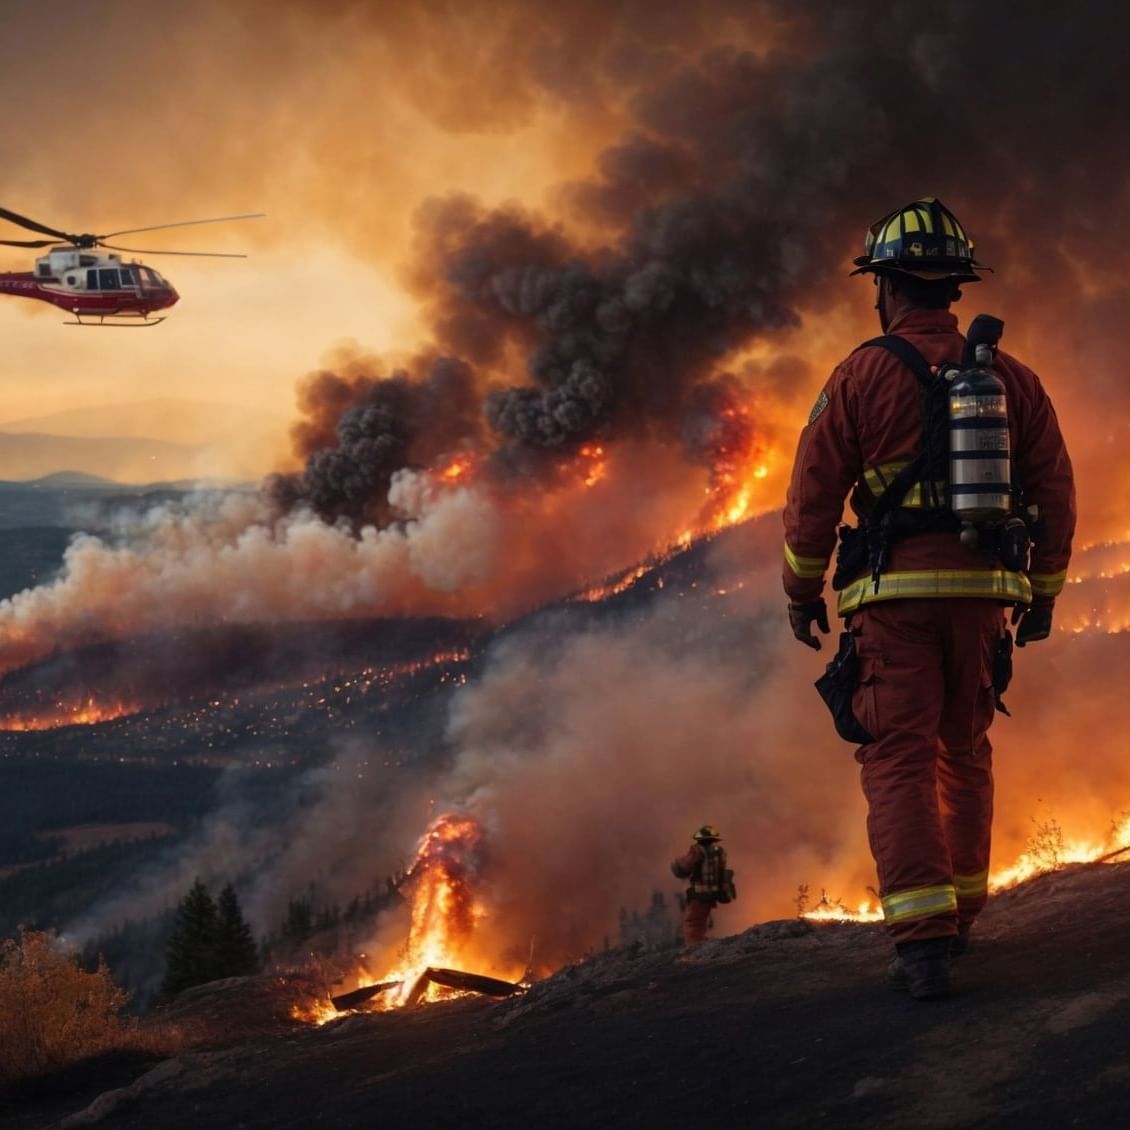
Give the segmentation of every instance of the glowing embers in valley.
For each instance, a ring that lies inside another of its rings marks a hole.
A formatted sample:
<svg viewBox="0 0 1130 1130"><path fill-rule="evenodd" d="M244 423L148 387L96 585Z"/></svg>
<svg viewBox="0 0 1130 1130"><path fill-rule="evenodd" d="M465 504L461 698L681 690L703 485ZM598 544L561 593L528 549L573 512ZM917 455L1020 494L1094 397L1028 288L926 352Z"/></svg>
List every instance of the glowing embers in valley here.
<svg viewBox="0 0 1130 1130"><path fill-rule="evenodd" d="M144 707L134 704L114 701L100 702L91 695L71 703L60 701L38 707L33 711L11 713L0 717L0 730L11 731L41 731L70 726L91 725L110 721L140 713Z"/></svg>
<svg viewBox="0 0 1130 1130"><path fill-rule="evenodd" d="M225 717L240 709L257 712L281 735L288 733L282 718L297 711L321 714L349 729L364 717L365 704L435 668L446 669L439 681L462 685L467 675L454 669L470 661L472 651L466 647L445 648L427 657L381 666L367 666L347 676L330 674L315 680L299 677L264 683L215 697L191 696L170 703L167 685L155 686L147 692L135 685L126 692L137 697L129 702L85 692L71 701L44 702L40 694L13 694L9 699L13 704L6 713L0 711L0 731L43 731L67 726L92 725L167 709L165 727L185 731L196 730L214 720L215 725L227 725ZM286 702L271 702L272 696L289 696Z"/></svg>

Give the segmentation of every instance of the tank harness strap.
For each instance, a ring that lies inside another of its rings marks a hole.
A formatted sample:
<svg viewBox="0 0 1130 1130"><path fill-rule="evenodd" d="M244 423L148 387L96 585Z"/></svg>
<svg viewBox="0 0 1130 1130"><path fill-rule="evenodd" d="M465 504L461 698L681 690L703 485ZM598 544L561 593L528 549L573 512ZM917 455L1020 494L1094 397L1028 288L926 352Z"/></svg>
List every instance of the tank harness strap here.
<svg viewBox="0 0 1130 1130"><path fill-rule="evenodd" d="M874 591L878 593L881 574L886 568L895 533L893 526L894 512L912 486L920 480L932 461L931 441L927 433L922 447L913 459L896 474L876 501L867 517L869 560ZM912 343L896 335L883 335L862 343L856 350L872 347L882 348L898 357L915 375L923 387L924 400L927 406L939 381L925 358ZM928 408L923 413L928 421L930 414ZM927 425L923 432L930 431Z"/></svg>

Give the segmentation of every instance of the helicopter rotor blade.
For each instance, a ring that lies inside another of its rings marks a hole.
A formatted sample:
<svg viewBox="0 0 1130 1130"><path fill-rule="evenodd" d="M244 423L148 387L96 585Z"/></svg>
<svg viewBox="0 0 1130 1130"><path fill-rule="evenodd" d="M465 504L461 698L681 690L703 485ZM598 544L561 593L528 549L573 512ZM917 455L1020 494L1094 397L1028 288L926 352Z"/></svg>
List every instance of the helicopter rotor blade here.
<svg viewBox="0 0 1130 1130"><path fill-rule="evenodd" d="M133 234L150 231L203 224L234 221L256 218L262 218L266 215L262 213L255 213L172 223L156 225L134 229L128 229L108 233L97 237L99 241L125 234Z"/></svg>
<svg viewBox="0 0 1130 1130"><path fill-rule="evenodd" d="M41 248L54 246L58 246L61 241L57 240L28 240L24 241L16 240L0 240L0 245L29 248Z"/></svg>
<svg viewBox="0 0 1130 1130"><path fill-rule="evenodd" d="M52 236L59 240L67 242L74 242L75 237L51 228L10 211L0 206L0 217L25 228L46 235Z"/></svg>
<svg viewBox="0 0 1130 1130"><path fill-rule="evenodd" d="M101 243L99 245L109 250L122 251L134 254L147 255L170 255L202 257L248 258L246 253L214 253L206 252L144 249L126 248L120 246Z"/></svg>

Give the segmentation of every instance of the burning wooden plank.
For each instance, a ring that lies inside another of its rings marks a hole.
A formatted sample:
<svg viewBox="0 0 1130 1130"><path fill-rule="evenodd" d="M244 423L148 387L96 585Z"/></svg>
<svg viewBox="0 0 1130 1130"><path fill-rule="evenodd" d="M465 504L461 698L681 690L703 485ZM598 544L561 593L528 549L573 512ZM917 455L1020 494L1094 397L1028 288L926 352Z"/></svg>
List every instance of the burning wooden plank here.
<svg viewBox="0 0 1130 1130"><path fill-rule="evenodd" d="M404 1002L405 1007L410 1007L420 1000L430 984L434 984L461 992L477 993L494 997L504 997L512 995L523 987L519 984L465 971L429 966L418 976Z"/></svg>
<svg viewBox="0 0 1130 1130"><path fill-rule="evenodd" d="M400 987L403 982L399 980L392 980L361 987L346 993L331 998L331 1004L339 1011L346 1011L365 1003L385 991Z"/></svg>

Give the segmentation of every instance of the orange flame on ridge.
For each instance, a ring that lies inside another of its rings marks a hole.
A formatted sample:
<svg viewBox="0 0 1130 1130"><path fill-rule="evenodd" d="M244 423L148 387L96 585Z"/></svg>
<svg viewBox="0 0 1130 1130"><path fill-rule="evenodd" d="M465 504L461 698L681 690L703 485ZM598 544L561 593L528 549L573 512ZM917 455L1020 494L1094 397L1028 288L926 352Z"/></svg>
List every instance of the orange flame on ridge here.
<svg viewBox="0 0 1130 1130"><path fill-rule="evenodd" d="M140 706L123 702L99 702L90 694L85 700L70 704L59 701L41 712L31 713L17 713L0 718L0 731L40 731L79 725L92 725L136 714L143 710Z"/></svg>
<svg viewBox="0 0 1130 1130"><path fill-rule="evenodd" d="M1059 870L1067 865L1111 861L1130 852L1130 813L1124 813L1112 826L1109 836L1102 842L1065 838L1059 825L1052 819L1038 825L1035 835L1029 839L1027 848L1012 865L993 871L989 878L989 892L996 893L1009 889L1037 876ZM863 900L854 911L840 901L823 894L820 901L812 910L801 911L800 917L813 921L842 921L865 922L883 921L883 913L876 901Z"/></svg>

